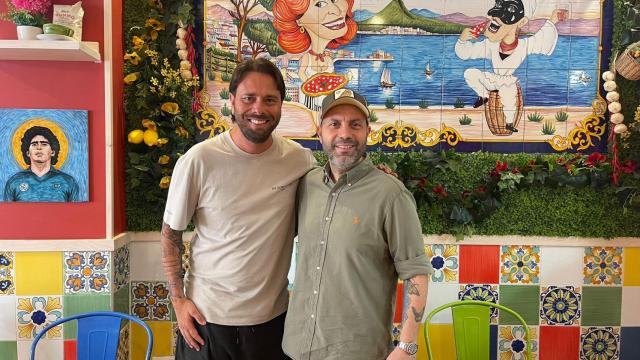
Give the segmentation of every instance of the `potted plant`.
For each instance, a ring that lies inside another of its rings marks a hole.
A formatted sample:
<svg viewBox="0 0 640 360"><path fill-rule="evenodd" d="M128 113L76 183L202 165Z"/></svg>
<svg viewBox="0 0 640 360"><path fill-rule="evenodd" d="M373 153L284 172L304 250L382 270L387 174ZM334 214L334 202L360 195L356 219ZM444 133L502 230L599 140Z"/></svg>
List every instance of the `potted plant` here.
<svg viewBox="0 0 640 360"><path fill-rule="evenodd" d="M42 26L46 21L46 17L50 10L52 5L50 0L5 0L8 12L0 14L0 19L12 22L17 25L17 34L19 40L35 40L37 35L42 33Z"/></svg>

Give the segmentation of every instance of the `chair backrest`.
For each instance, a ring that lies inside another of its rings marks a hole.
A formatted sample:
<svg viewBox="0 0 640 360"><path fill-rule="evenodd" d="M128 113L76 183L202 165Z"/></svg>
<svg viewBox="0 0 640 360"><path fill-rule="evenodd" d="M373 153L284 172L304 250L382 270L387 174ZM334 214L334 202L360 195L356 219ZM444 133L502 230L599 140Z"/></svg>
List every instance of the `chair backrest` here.
<svg viewBox="0 0 640 360"><path fill-rule="evenodd" d="M138 318L130 315L117 312L105 311L82 313L63 318L48 325L40 332L36 336L33 341L31 347L31 360L35 360L36 347L40 339L46 334L49 329L69 321L77 320L77 360L115 360L117 355L117 351L119 340L121 320L126 319L138 324L146 330L148 339L146 356L146 360L150 360L153 343L153 337L151 329L148 325Z"/></svg>
<svg viewBox="0 0 640 360"><path fill-rule="evenodd" d="M438 312L450 308L452 312L457 360L470 360L489 359L490 353L489 338L490 340L490 308L494 307L509 313L519 320L524 328L526 345L525 358L529 359L530 350L529 331L527 324L521 316L516 312L502 305L490 302L471 300L463 300L445 304L437 308L430 312L425 321L423 333L427 349L429 360L434 360L428 334L428 327L431 320Z"/></svg>

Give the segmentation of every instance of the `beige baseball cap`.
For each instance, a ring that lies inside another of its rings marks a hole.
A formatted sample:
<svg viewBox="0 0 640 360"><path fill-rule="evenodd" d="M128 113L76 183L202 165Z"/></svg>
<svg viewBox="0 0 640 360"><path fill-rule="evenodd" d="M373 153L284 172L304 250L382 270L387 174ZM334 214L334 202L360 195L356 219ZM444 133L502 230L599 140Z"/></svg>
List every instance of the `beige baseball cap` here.
<svg viewBox="0 0 640 360"><path fill-rule="evenodd" d="M321 121L329 111L333 108L339 105L347 104L352 105L356 107L364 113L368 121L370 114L367 102L365 98L361 95L349 89L339 89L328 95L324 99L322 103L322 111L320 117Z"/></svg>

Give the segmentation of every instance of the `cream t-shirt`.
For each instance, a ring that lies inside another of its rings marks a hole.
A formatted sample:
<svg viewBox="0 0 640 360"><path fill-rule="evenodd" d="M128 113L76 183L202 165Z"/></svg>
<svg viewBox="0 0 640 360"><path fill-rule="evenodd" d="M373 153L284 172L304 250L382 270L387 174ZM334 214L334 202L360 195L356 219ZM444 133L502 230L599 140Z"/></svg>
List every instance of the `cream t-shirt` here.
<svg viewBox="0 0 640 360"><path fill-rule="evenodd" d="M288 304L287 275L290 264L295 225L295 197L299 179L316 164L311 151L274 133L272 147L260 154L247 154L234 144L228 131L218 136L195 145L177 161L172 177L163 221L175 230L184 230L192 218L197 232L191 242L190 269L185 278L186 295L194 302L207 321L215 324L240 326L264 323L285 312Z"/></svg>

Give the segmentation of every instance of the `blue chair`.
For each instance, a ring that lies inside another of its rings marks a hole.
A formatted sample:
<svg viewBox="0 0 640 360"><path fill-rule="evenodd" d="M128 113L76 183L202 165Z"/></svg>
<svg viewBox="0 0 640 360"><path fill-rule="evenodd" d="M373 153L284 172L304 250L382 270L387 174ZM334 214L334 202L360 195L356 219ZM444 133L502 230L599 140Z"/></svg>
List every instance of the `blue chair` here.
<svg viewBox="0 0 640 360"><path fill-rule="evenodd" d="M40 332L36 336L33 341L31 347L31 360L35 360L36 347L40 339L52 328L72 320L77 320L77 360L114 360L116 359L119 340L121 321L126 319L136 323L143 327L147 333L148 341L146 355L146 359L150 360L153 344L153 335L149 326L137 317L122 313L109 311L100 311L94 312L82 313L63 318L48 325Z"/></svg>

